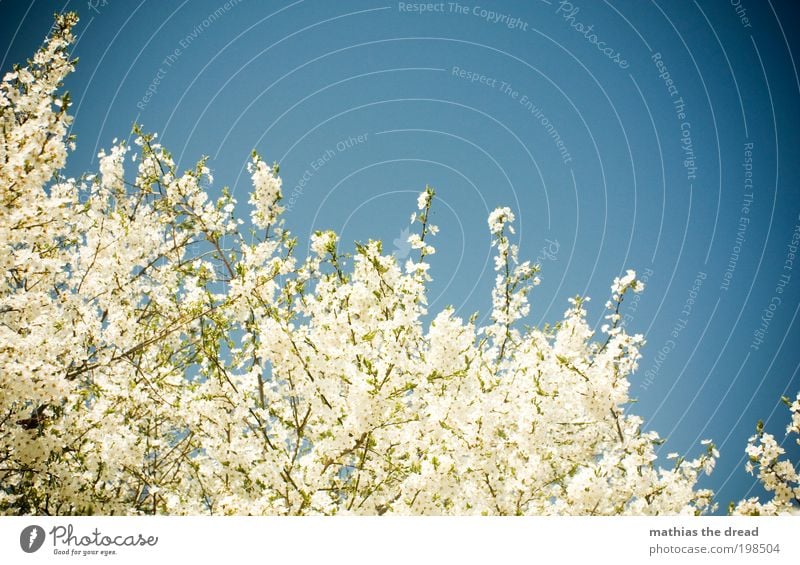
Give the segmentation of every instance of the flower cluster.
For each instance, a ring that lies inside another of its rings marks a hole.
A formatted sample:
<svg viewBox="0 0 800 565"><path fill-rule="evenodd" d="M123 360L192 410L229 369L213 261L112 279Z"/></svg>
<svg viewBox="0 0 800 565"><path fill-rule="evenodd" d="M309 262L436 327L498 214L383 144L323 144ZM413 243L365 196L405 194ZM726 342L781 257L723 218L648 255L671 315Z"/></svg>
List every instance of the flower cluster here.
<svg viewBox="0 0 800 565"><path fill-rule="evenodd" d="M251 220L258 232L242 233L234 199L225 189L216 200L208 195L212 177L204 159L182 174L157 138L136 128L132 147L117 143L100 154L100 174L65 179L61 174L71 141L66 134L68 98L55 96L62 79L73 67L66 54L76 17L59 15L52 35L27 68L16 68L0 85L0 162L0 247L0 512L10 514L647 514L699 514L713 508L712 492L696 487L701 474L711 472L718 454L712 443L695 459L677 457L672 468L658 467L655 449L663 441L630 412L629 377L636 369L644 337L627 334L619 323L619 306L627 293L643 290L633 270L613 283L607 325L597 339L586 317L586 297L575 297L558 325L528 329L529 295L538 282L539 266L519 259L510 208L498 208L489 216L496 270L491 321L482 327L448 309L428 315L426 289L436 227L429 222L435 192L428 186L418 198L409 245L417 252L402 266L375 241L356 244L353 255L342 254L334 231L314 233L307 258L295 257L297 242L283 226L279 170L254 154L248 168L253 183ZM795 468L776 460L781 451L764 433L748 448L781 512L797 497ZM792 404L794 432L798 426L798 401ZM748 501L742 509L762 508Z"/></svg>
<svg viewBox="0 0 800 565"><path fill-rule="evenodd" d="M269 166L254 152L252 161L248 164L247 169L251 176L254 189L251 195L250 203L253 207L252 220L255 225L260 228L266 228L275 221L283 209L278 203L282 198L282 183L278 173L277 165Z"/></svg>
<svg viewBox="0 0 800 565"><path fill-rule="evenodd" d="M731 504L731 513L742 515L767 515L800 514L800 473L797 465L788 460L779 458L786 453L772 434L764 432L763 422L759 422L756 429L756 434L750 438L746 451L749 458L745 469L752 474L756 473L765 490L773 494L772 499L762 504L756 496L740 501L737 505ZM793 402L784 396L783 401L790 410L792 418L786 430L786 435L797 435L796 442L800 446L800 392Z"/></svg>

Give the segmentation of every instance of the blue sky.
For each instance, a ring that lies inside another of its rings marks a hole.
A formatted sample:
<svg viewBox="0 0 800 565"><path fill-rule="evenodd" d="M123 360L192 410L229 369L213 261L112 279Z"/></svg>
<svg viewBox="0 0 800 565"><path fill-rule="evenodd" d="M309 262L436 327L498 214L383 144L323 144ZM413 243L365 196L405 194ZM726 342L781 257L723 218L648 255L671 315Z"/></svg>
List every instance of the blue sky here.
<svg viewBox="0 0 800 565"><path fill-rule="evenodd" d="M788 418L778 399L800 390L799 361L800 261L790 256L800 228L798 189L798 137L797 8L791 1L607 2L536 0L528 2L438 3L422 14L410 3L374 0L272 2L248 0L174 2L97 0L54 4L80 13L77 72L68 79L79 146L68 166L73 175L96 165L96 151L128 133L134 120L157 132L184 169L206 154L219 186L229 185L245 209L249 185L244 166L252 148L281 165L285 195L292 198L286 225L305 242L313 229L335 229L345 243L378 237L401 258L407 249L391 243L400 239L419 192L427 183L438 190L433 221L440 226L430 296L433 310L452 303L462 315L489 310L492 276L486 215L498 204L516 209L522 256L542 261L542 284L533 295L532 323L558 320L570 295L589 294L591 321L599 323L612 279L629 267L648 275L645 294L622 307L629 331L645 333L648 343L631 387L635 412L668 439L661 452L698 453L700 438L713 438L722 453L716 472L703 484L718 491L719 506L757 490L743 468L743 449L759 417L781 438ZM2 70L31 55L50 25L54 2L0 2Z"/></svg>

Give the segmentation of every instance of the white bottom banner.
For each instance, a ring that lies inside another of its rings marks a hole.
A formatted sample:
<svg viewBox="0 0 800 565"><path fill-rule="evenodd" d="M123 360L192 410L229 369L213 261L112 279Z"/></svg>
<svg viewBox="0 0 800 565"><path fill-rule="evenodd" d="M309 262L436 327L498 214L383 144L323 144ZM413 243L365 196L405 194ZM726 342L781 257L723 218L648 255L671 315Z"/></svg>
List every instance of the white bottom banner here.
<svg viewBox="0 0 800 565"><path fill-rule="evenodd" d="M45 563L95 563L120 564L210 562L222 560L246 560L256 563L346 563L489 563L594 562L599 558L615 564L706 562L724 564L797 563L800 556L800 517L771 518L685 517L629 518L571 517L492 518L316 517L300 518L194 517L0 517L0 562L8 564Z"/></svg>

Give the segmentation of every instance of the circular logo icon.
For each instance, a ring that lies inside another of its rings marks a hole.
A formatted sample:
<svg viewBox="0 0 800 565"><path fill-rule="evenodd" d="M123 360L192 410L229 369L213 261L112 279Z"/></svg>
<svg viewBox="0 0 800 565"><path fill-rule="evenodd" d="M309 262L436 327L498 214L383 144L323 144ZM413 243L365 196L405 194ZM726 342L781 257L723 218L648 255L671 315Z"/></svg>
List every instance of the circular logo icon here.
<svg viewBox="0 0 800 565"><path fill-rule="evenodd" d="M20 535L20 545L23 551L27 553L33 553L40 549L45 540L45 532L43 528L37 525L31 525L23 529Z"/></svg>

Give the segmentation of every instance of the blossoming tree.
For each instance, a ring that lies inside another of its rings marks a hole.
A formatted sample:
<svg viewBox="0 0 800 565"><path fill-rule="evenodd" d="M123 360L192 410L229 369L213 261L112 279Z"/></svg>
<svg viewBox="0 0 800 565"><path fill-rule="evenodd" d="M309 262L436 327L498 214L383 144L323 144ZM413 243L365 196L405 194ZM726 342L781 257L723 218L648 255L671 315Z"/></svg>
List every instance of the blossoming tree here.
<svg viewBox="0 0 800 565"><path fill-rule="evenodd" d="M650 514L703 513L712 507L712 492L696 487L700 474L712 471L718 453L711 443L696 460L677 459L672 469L655 466L658 434L641 430L642 420L628 412L628 377L636 367L643 336L625 333L618 310L626 295L644 288L632 270L613 282L606 323L597 337L586 322L585 298L573 298L562 322L544 329L522 329L539 266L519 260L510 208L498 208L489 217L496 271L490 324L482 328L446 309L427 318L426 287L435 226L429 222L434 190L421 192L409 242L414 256L401 265L374 240L358 245L347 263L333 231L315 233L306 259L295 256L296 241L283 225L279 170L254 153L248 167L253 185L249 222L234 217L235 200L224 188L217 200L208 196L212 178L204 160L182 173L156 137L136 129L135 147L120 142L100 155L99 174L66 179L62 173L70 147L69 96L58 91L74 64L68 54L75 14L58 15L51 35L29 63L6 75L0 87L0 198L0 263L0 511L10 514L202 514ZM742 513L779 513L797 510L798 474L771 436L760 430L747 449L774 501L745 500L732 510ZM791 404L791 432L800 432L800 398Z"/></svg>

